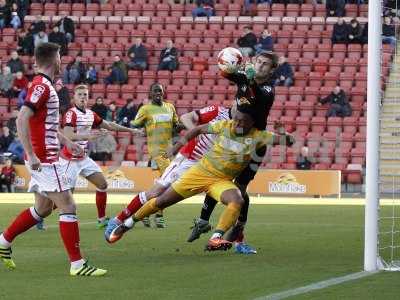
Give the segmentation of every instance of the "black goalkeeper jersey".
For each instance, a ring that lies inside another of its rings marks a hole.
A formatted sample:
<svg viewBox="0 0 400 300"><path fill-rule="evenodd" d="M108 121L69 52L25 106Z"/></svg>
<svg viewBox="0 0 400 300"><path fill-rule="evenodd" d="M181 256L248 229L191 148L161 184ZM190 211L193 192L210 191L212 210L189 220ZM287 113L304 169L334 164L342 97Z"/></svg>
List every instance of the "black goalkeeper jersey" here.
<svg viewBox="0 0 400 300"><path fill-rule="evenodd" d="M261 84L256 84L253 80L249 81L246 76L246 74L243 70L233 74L229 74L223 73L222 75L229 80L233 82L237 85L237 91L235 97L236 105L250 104L255 106L256 113L255 127L260 130L265 130L267 123L267 118L274 101L275 96L272 81L268 80Z"/></svg>

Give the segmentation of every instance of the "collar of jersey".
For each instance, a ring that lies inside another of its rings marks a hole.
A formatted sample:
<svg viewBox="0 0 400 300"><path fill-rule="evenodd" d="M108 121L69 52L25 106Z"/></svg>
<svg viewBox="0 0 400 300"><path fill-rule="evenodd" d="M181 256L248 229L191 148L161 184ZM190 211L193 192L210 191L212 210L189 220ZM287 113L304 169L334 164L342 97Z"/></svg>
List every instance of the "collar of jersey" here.
<svg viewBox="0 0 400 300"><path fill-rule="evenodd" d="M86 110L83 110L79 108L79 107L75 105L75 108L83 113L86 113Z"/></svg>
<svg viewBox="0 0 400 300"><path fill-rule="evenodd" d="M38 75L40 75L44 77L48 80L53 84L54 84L53 80L48 76L46 74L39 72Z"/></svg>

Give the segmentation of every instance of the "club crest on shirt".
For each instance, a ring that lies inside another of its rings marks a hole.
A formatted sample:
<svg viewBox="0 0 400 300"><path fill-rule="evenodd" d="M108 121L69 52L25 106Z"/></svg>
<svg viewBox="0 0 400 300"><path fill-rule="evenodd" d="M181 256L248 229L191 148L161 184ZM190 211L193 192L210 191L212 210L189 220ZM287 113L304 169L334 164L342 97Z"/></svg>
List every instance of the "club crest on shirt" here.
<svg viewBox="0 0 400 300"><path fill-rule="evenodd" d="M38 101L43 94L45 90L45 87L41 85L36 85L31 95L30 102L34 103L38 102Z"/></svg>
<svg viewBox="0 0 400 300"><path fill-rule="evenodd" d="M244 141L245 144L248 145L252 145L253 143L253 139L251 138L246 138Z"/></svg>
<svg viewBox="0 0 400 300"><path fill-rule="evenodd" d="M153 119L155 123L170 122L172 120L172 116L169 114L158 114L153 116Z"/></svg>
<svg viewBox="0 0 400 300"><path fill-rule="evenodd" d="M263 88L266 92L270 93L272 90L271 86L264 86Z"/></svg>

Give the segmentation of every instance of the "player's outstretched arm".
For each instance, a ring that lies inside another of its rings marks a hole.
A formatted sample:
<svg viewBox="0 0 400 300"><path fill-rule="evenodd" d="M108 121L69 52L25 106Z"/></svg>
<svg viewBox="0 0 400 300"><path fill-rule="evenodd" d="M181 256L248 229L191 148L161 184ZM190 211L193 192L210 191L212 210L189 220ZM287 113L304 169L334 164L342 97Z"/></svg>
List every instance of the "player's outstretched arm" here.
<svg viewBox="0 0 400 300"><path fill-rule="evenodd" d="M197 111L192 111L182 115L180 118L181 123L185 126L185 128L189 130L192 129L198 125L199 119L199 115L195 112Z"/></svg>
<svg viewBox="0 0 400 300"><path fill-rule="evenodd" d="M180 138L168 152L168 156L172 157L176 155L179 151L187 142L201 134L205 134L209 132L208 129L208 124L204 124L204 125L197 126L187 132L184 136Z"/></svg>
<svg viewBox="0 0 400 300"><path fill-rule="evenodd" d="M24 105L20 110L16 122L17 128L17 132L24 149L26 155L30 166L34 170L40 170L40 161L37 157L33 151L32 143L30 139L29 120L33 115L34 111L29 107Z"/></svg>
<svg viewBox="0 0 400 300"><path fill-rule="evenodd" d="M61 130L58 130L57 134L60 141L60 143L61 143L67 147L70 151L71 152L77 155L79 155L83 153L83 149L77 144L75 143L61 132Z"/></svg>
<svg viewBox="0 0 400 300"><path fill-rule="evenodd" d="M107 133L106 132L98 131L93 131L89 133L85 134L79 134L75 132L74 133L74 128L71 126L66 126L63 128L63 132L61 134L66 138L71 141L76 141L93 140L101 136L103 136Z"/></svg>
<svg viewBox="0 0 400 300"><path fill-rule="evenodd" d="M131 128L120 125L114 122L111 122L104 120L103 121L99 126L101 128L106 129L110 131L119 131L130 132L134 134L142 134L142 131L136 128Z"/></svg>
<svg viewBox="0 0 400 300"><path fill-rule="evenodd" d="M292 146L295 142L295 140L294 136L286 132L282 134L278 134L274 133L272 137L272 145L283 145Z"/></svg>

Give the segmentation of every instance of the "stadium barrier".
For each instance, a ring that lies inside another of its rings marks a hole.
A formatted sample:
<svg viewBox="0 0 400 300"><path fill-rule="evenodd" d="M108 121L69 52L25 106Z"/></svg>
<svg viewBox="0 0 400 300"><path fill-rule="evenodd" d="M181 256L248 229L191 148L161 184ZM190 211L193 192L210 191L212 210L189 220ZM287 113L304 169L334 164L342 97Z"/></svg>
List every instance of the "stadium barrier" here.
<svg viewBox="0 0 400 300"><path fill-rule="evenodd" d="M272 170L260 169L255 178L251 183L248 190L251 194L268 195L286 195L311 196L318 195L322 196L337 195L340 197L341 185L341 172L330 170L311 170L307 171L293 170ZM153 171L151 168L127 167L119 166L121 167L101 167L108 182L108 186L109 191L120 192L137 192L147 190L153 185L158 173ZM16 180L16 187L20 190L25 191L28 187L30 175L25 166L21 165L15 166L17 175ZM94 186L86 181L84 178L80 177L77 183L76 190L86 192L95 190Z"/></svg>

